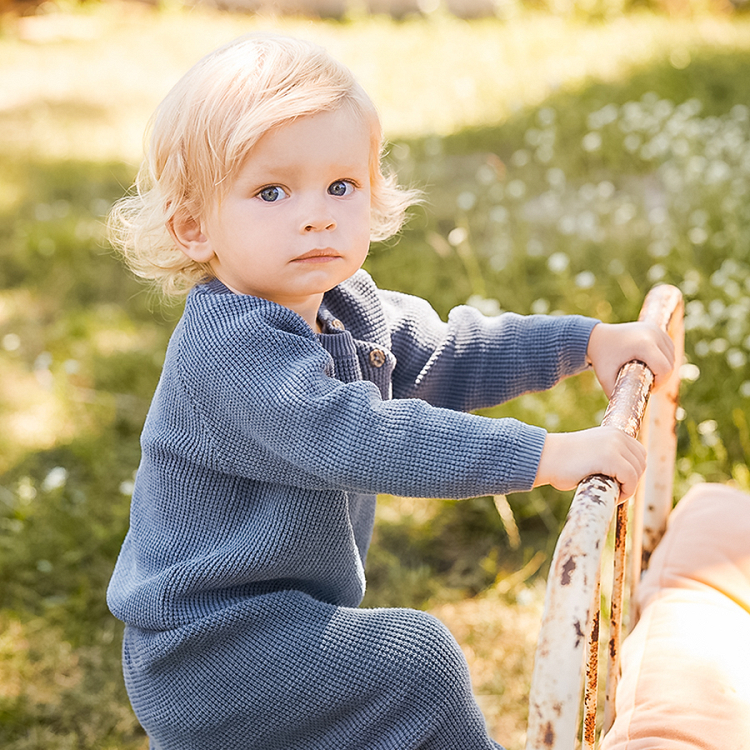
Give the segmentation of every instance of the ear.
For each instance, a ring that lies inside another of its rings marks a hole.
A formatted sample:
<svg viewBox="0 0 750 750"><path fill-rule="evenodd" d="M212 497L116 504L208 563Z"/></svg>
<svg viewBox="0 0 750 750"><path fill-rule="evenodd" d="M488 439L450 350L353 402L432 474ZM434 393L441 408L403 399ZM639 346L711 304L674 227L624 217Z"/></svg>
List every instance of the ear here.
<svg viewBox="0 0 750 750"><path fill-rule="evenodd" d="M200 222L185 210L179 210L167 223L167 229L180 250L191 259L199 263L207 263L215 256L209 239L203 232Z"/></svg>

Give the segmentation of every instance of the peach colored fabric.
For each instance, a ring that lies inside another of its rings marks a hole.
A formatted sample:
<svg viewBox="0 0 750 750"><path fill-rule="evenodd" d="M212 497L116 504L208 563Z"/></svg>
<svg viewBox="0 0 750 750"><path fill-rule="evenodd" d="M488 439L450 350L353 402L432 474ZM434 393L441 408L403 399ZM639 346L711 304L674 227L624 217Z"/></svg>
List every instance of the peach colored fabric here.
<svg viewBox="0 0 750 750"><path fill-rule="evenodd" d="M722 485L702 484L692 489L671 514L668 530L653 556L638 597L642 618L622 646L622 676L617 694L615 724L601 744L601 750L750 750L750 496Z"/></svg>

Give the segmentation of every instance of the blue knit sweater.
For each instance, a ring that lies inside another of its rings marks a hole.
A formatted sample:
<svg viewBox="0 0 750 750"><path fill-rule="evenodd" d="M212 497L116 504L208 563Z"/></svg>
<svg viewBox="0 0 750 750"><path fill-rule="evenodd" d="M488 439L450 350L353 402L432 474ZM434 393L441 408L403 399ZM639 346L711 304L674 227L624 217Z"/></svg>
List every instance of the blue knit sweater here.
<svg viewBox="0 0 750 750"><path fill-rule="evenodd" d="M471 692L466 665L455 641L441 624L426 614L404 609L358 610L365 588L364 565L373 525L376 493L434 497L465 497L530 489L535 477L545 431L510 419L494 420L466 413L552 384L584 368L588 337L596 321L587 318L504 315L487 319L470 308L456 308L444 324L424 300L378 289L363 271L326 294L319 314L323 332L317 335L297 314L270 301L233 294L216 280L193 289L168 347L163 373L142 434L142 455L131 506L131 524L110 584L107 603L125 624L124 677L135 712L158 750L482 750L499 747L489 737Z"/></svg>

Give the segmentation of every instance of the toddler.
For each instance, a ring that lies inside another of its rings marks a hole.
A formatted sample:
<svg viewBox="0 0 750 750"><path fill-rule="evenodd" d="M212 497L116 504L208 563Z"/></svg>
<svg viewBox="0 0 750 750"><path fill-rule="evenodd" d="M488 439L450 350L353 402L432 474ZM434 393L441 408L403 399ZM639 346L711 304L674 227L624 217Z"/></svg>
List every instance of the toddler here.
<svg viewBox="0 0 750 750"><path fill-rule="evenodd" d="M661 332L643 324L604 325L588 318L504 315L488 319L466 306L455 309L445 323L424 300L379 289L361 268L371 241L396 234L416 193L401 188L381 167L382 135L375 107L348 70L314 44L274 35L252 35L232 42L199 62L171 91L155 113L149 151L134 194L118 203L111 216L112 239L136 274L156 282L168 294L187 292L184 314L175 328L142 436L142 457L132 500L130 528L110 583L107 603L124 623L123 673L134 710L157 750L488 750L501 747L491 739L474 698L465 661L449 631L431 615L407 609L360 609L377 494L458 498L519 491L547 482L566 490L591 473L613 475L631 495L645 462L642 446L613 428L554 435L511 419L489 419L467 412L547 387L591 365L608 393L623 362L636 358L647 363L662 383L672 369L671 341Z"/></svg>

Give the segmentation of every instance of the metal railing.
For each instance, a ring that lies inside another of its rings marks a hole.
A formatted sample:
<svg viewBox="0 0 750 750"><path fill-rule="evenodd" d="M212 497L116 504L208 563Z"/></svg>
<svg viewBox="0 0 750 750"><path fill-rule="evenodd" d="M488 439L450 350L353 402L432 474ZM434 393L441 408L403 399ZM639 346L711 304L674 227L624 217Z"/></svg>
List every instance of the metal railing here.
<svg viewBox="0 0 750 750"><path fill-rule="evenodd" d="M585 479L577 489L553 556L549 577L531 687L526 750L572 750L576 745L579 727L582 723L582 748L592 750L596 747L601 560L614 514L616 521L607 676L603 731L607 730L614 720L614 702L619 674L619 653L623 604L629 503L619 503L619 486L613 478L597 475ZM673 286L656 286L647 296L638 319L656 324L669 333L675 343L676 365L670 381L649 400L654 376L644 364L634 361L622 366L602 424L615 426L633 437L647 438L648 466L633 504L633 525L631 551L631 583L636 586L642 570L663 533L671 507L676 441L674 426L679 385L679 367L683 354L683 305L681 292ZM583 693L583 721L579 719Z"/></svg>

